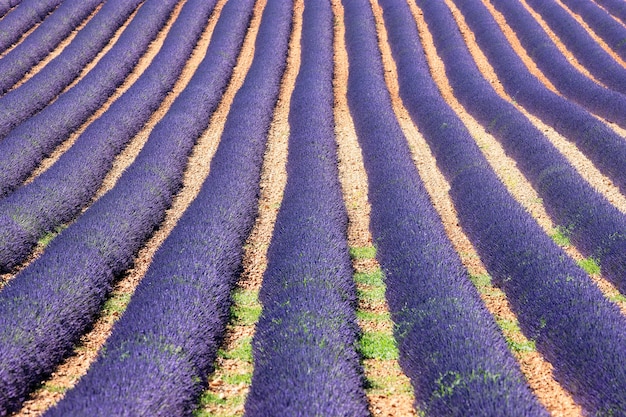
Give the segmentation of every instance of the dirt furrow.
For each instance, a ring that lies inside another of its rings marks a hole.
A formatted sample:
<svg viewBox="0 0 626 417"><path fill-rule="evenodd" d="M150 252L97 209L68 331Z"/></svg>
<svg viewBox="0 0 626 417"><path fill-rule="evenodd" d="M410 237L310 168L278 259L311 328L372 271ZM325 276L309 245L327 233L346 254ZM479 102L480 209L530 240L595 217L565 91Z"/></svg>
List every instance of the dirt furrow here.
<svg viewBox="0 0 626 417"><path fill-rule="evenodd" d="M348 58L344 40L345 30L343 23L343 8L339 0L332 0L335 17L334 56L335 66L334 82L335 98L335 131L338 149L340 181L348 214L348 241L351 251L355 277L380 274L380 266L374 256L375 251L369 227L370 205L368 199L368 182L359 145L347 102ZM385 299L375 295L377 288L363 283L357 278L357 289L359 293L359 302L357 315L363 334L361 342L361 352L364 357L363 366L370 413L374 416L415 416L413 391L409 380L399 366L395 344L393 354L384 352L369 354L367 346L363 339L370 337L393 340L392 328L393 324L389 316L389 309Z"/></svg>
<svg viewBox="0 0 626 417"><path fill-rule="evenodd" d="M99 109L94 112L85 122L54 150L48 157L43 160L38 167L24 183L27 184L31 182L54 164L75 142L78 138L88 127L92 123L106 112L114 102L126 92L137 80L151 63L160 50L171 27L177 19L184 4L184 1L180 1L173 10L171 15L165 25L159 32L146 51L141 57L131 72L124 81ZM183 73L173 90L173 94L168 94L162 105L155 113L147 123L146 126L136 137L141 137L147 140L147 135L143 134L148 126L153 127L164 114L173 101L173 95L177 95L182 89L180 86L190 79L189 71L191 70L190 66L199 64L199 60L193 56L198 54L196 50L188 62ZM133 146L135 139L128 145L127 149L137 148L137 146ZM120 154L120 159L129 159L124 157Z"/></svg>
<svg viewBox="0 0 626 417"><path fill-rule="evenodd" d="M113 325L123 312L134 290L146 272L157 249L167 237L189 205L197 195L209 172L210 162L216 150L233 97L241 85L250 65L254 47L252 42L256 36L260 6L256 6L255 13L236 65L233 75L221 101L211 118L209 126L199 139L191 154L183 179L182 188L174 199L171 208L167 210L165 218L160 227L146 243L135 258L134 266L117 280L100 316L91 330L83 336L74 353L61 364L49 379L43 382L41 388L34 392L21 410L16 416L39 415L62 398L64 392L75 384L86 372L110 333ZM199 41L177 84L182 83L179 87L183 88L203 58L222 8L227 0L219 0Z"/></svg>
<svg viewBox="0 0 626 417"><path fill-rule="evenodd" d="M541 203L541 199L521 172L517 171L515 161L508 157L498 141L482 129L477 122L473 121L483 133L475 137L487 158L500 178L514 196L533 216L548 235L555 235L557 228L548 215ZM551 127L545 124L511 99L499 83L491 83L495 91L503 98L510 102L534 124L566 158L579 174L609 201L623 213L626 213L626 198L613 183L610 179L597 170L591 161L582 154L573 143L564 138ZM497 78L495 72L478 46L462 15L452 2L447 2L464 37L466 44L480 71L486 79ZM616 287L598 273L590 273L591 278L607 297L618 305L624 315L626 313L626 302L620 294ZM585 262L585 257L573 246L569 244L563 246L568 255L580 263ZM472 117L467 113L468 118Z"/></svg>
<svg viewBox="0 0 626 417"><path fill-rule="evenodd" d="M28 81L31 78L51 61L59 55L74 39L77 35L101 9L104 3L101 3L64 39L44 58L32 67L15 85L11 87L9 91Z"/></svg>
<svg viewBox="0 0 626 417"><path fill-rule="evenodd" d="M216 370L208 377L209 385L201 398L199 415L222 416L239 416L243 414L245 398L249 389L252 373L251 342L256 322L261 309L258 299L258 294L267 263L266 256L286 181L286 169L287 147L289 133L288 116L291 95L299 67L300 36L302 12L302 1L298 0L294 7L293 25L285 71L268 136L261 174L258 215L250 235L245 243L243 259L243 270L232 296L231 318L216 362ZM247 32L245 50L250 51L248 55L251 61L254 54L254 42L266 0L259 0L255 6L253 21L254 33Z"/></svg>
<svg viewBox="0 0 626 417"><path fill-rule="evenodd" d="M488 0L482 0L483 3L489 11L512 47L530 72L552 91L560 95L560 93L537 66L521 43L516 33L508 24L503 14L498 11ZM549 27L535 11L524 1L520 0L520 2L530 13L548 35L558 49L566 58L570 64L587 77L599 83L593 76L577 59L560 40L560 39Z"/></svg>
<svg viewBox="0 0 626 417"><path fill-rule="evenodd" d="M428 174L422 172L425 168L420 167L420 175L428 175L439 177L439 181L447 186L435 186L435 182L425 181L426 188L434 201L442 201L451 208L441 211L441 204L435 204L450 238L471 274L485 304L503 330L525 376L531 388L543 405L555 416L571 416L582 415L582 411L569 394L553 378L553 367L534 348L531 342L518 329L516 316L512 311L504 293L490 283L486 270L469 240L460 228L458 218L447 193L449 187L442 175L438 171L427 144L423 141L412 143L412 148L416 149L416 153L428 155L423 157L424 165L430 165ZM411 3L411 10L416 21L431 73L442 95L460 117L494 169L501 180L518 200L535 216L547 219L539 198L515 167L515 163L508 158L495 139L485 132L478 122L469 115L454 96L445 74L445 67L436 50L430 33L419 9ZM497 78L489 79L492 85L497 84ZM468 30L461 30L466 35Z"/></svg>
<svg viewBox="0 0 626 417"><path fill-rule="evenodd" d="M583 19L582 17L571 10L562 2L559 0L553 0L558 4L576 20L589 34L597 44L615 60L619 63L624 67L626 67L626 62L616 53L613 50L602 38L595 33ZM526 2L522 0L524 3Z"/></svg>

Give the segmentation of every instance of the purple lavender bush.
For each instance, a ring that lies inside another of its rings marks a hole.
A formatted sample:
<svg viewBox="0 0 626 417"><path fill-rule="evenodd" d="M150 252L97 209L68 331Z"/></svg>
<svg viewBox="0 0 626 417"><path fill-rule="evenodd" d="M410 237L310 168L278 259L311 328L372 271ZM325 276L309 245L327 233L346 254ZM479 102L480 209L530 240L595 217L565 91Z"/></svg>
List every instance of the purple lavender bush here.
<svg viewBox="0 0 626 417"><path fill-rule="evenodd" d="M372 13L368 2L345 0L346 43L349 59L348 101L359 139L369 180L369 199L372 207L371 228L380 262L386 277L387 297L393 321L400 354L399 361L414 386L417 405L428 415L469 415L512 416L547 415L530 390L493 319L484 306L444 231L443 226L432 205L411 158L409 149L393 111L385 83Z"/></svg>
<svg viewBox="0 0 626 417"><path fill-rule="evenodd" d="M347 214L344 206L338 176L333 110L333 15L329 1L307 0L304 5L301 47L301 66L292 95L289 117L290 130L286 185L268 253L268 264L259 297L263 307L253 340L254 373L245 408L246 416L280 415L285 416L369 416L356 349L358 330L355 313L356 293L346 238Z"/></svg>
<svg viewBox="0 0 626 417"><path fill-rule="evenodd" d="M626 410L626 396L621 388L626 381L626 367L623 361L626 337L626 320L615 305L606 300L600 291L572 259L545 234L539 226L509 194L486 164L475 143L467 133L451 136L460 124L442 118L437 111L421 109L415 97L427 88L436 91L428 75L414 23L409 36L396 34L390 37L395 59L399 61L399 74L402 97L430 143L438 163L451 185L450 193L463 228L474 245L497 285L504 290L525 334L536 343L537 349L555 366L555 376L572 394L588 413L598 415L622 415ZM418 0L438 50L442 52L449 78L468 91L479 84L456 24L446 5ZM525 147L530 148L532 130L521 130L505 108L501 108L493 127L499 131L522 131ZM557 173L545 183L556 182L565 168L561 165L556 169L545 169L544 174ZM475 90L484 101L490 101L486 90ZM388 24L393 34L397 25ZM465 83L461 86L461 73Z"/></svg>

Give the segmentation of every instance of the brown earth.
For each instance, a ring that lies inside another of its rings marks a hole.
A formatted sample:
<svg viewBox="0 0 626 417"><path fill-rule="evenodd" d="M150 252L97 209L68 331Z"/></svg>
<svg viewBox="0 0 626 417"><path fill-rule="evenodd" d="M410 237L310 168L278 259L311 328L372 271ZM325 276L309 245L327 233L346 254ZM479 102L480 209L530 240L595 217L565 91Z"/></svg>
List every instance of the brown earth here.
<svg viewBox="0 0 626 417"><path fill-rule="evenodd" d="M254 54L254 42L266 0L258 0L233 76L220 104L190 157L184 183L163 223L136 257L134 266L117 281L109 299L120 305L120 311L104 311L91 330L82 339L75 351L29 399L17 415L40 415L60 398L86 372L148 267L154 254L198 192L209 171L211 159L217 147L233 97L243 82ZM244 249L244 271L238 284L238 290L258 291L267 262L266 256L286 180L286 162L289 136L288 113L291 93L299 67L300 40L303 0L296 0L294 22L287 67L268 140L262 171L258 218ZM346 99L348 64L344 41L343 10L340 0L331 0L335 16L335 78L335 129L338 147L340 181L349 218L348 242L351 247L372 246L369 222L368 185L360 150ZM473 246L460 227L456 212L448 194L449 186L437 167L427 144L405 109L398 93L397 72L388 44L380 8L375 0L370 0L374 13L386 80L395 112L408 142L415 164L448 235L465 266L472 275L488 274ZM496 140L486 133L455 98L421 12L413 2L409 1L433 76L443 96L462 119L499 177L513 195L549 234L555 229L538 196ZM407 377L402 372L396 360L363 360L364 375L367 380L388 381L381 389L367 391L372 416L415 416L414 400ZM94 200L113 187L123 170L134 160L155 124L159 121L188 82L204 55L220 11L226 0L220 0L194 52L177 84L143 129L117 158L114 167ZM553 416L578 416L582 410L553 378L551 365L535 350L514 353L532 390ZM518 105L519 109L539 128L593 186L626 214L626 197L571 144ZM80 132L99 115L137 79L158 51L184 0L180 1L170 20L125 82L96 114L43 163L33 178L49 167L73 142ZM223 381L226 374L251 374L251 365L240 360L220 357L216 363L217 371L209 377L208 392L222 398L243 397L248 389L248 383L228 384ZM502 97L511 101L452 2L447 0L481 72ZM517 322L504 293L491 285L478 289L485 304L496 320ZM484 0L516 51L530 70L550 89L556 90L531 61L502 17ZM221 350L231 351L252 337L255 326L230 323ZM74 38L76 30L27 75L22 82L41 69ZM354 271L367 272L379 267L375 259L354 259ZM388 313L387 303L361 302L359 308L366 312ZM243 414L243 404L229 408L210 406L204 410L213 413L239 415ZM379 324L360 320L363 331L390 331L391 322ZM601 277L592 277L608 297L616 297L617 289ZM517 344L530 344L519 330L506 330L503 335ZM81 74L85 75L115 42L123 30L123 25L105 48ZM567 247L568 254L575 259L583 258L573 247ZM14 273L0 276L0 286L13 277ZM46 249L41 245L32 256L31 260ZM619 306L626 315L626 303L622 302ZM611 126L623 135L626 131ZM126 24L136 15L136 10Z"/></svg>

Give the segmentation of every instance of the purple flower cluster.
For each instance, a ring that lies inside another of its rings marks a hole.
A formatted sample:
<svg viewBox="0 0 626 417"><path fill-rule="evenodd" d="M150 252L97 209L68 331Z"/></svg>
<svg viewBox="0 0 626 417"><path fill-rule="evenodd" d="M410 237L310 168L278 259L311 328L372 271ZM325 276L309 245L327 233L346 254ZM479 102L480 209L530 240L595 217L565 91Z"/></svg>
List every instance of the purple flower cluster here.
<svg viewBox="0 0 626 417"><path fill-rule="evenodd" d="M45 253L8 283L0 294L0 416L19 406L28 391L66 355L97 314L115 276L130 266L137 250L158 225L180 186L184 168L194 143L209 122L209 118L216 107L234 64L239 44L223 37L209 52L200 69L160 123L156 126L136 160L126 171L113 189L94 204L75 222L50 243ZM193 0L185 4L179 18L184 18L190 27L196 26L194 20L206 19L215 2ZM234 120L239 137L246 138L246 125ZM219 172L220 164L216 162L213 171ZM181 31L173 31L175 37L181 37ZM247 108L246 117L254 112ZM232 166L228 162L221 166Z"/></svg>
<svg viewBox="0 0 626 417"><path fill-rule="evenodd" d="M626 59L626 29L623 24L615 21L608 12L604 10L592 1L586 0L562 0L565 5L573 12L580 16L591 29L601 38L606 42L611 49L619 55L622 59Z"/></svg>
<svg viewBox="0 0 626 417"><path fill-rule="evenodd" d="M22 0L0 0L0 18L4 17L11 9L18 5Z"/></svg>
<svg viewBox="0 0 626 417"><path fill-rule="evenodd" d="M156 254L146 275L137 288L129 305L90 371L48 415L122 416L143 415L172 416L191 415L197 398L210 372L228 319L230 292L241 269L242 247L255 219L263 152L284 66L291 24L291 3L284 1L270 1L264 11L251 70L256 76L249 75L234 99L219 146L211 163L211 171L200 192ZM217 104L235 62L236 54L247 30L254 2L250 0L229 1L221 13L206 58L184 93L186 99L175 102L177 118L187 116L208 123L208 117ZM206 96L206 101L197 101L199 96Z"/></svg>
<svg viewBox="0 0 626 417"><path fill-rule="evenodd" d="M345 0L346 44L349 56L348 100L363 153L364 161L369 180L369 199L372 207L371 227L381 265L386 276L387 296L400 352L400 363L414 386L418 405L429 415L545 416L546 412L533 396L492 317L487 311L445 233L443 226L432 205L411 158L409 149L393 111L384 78L373 18L368 1ZM429 98L419 88L414 94L427 105ZM458 167L465 172L486 170L479 167ZM400 2L383 2L386 9L400 6ZM435 118L442 108L428 109ZM448 126L444 123L436 127L445 131ZM402 43L399 47L412 48L410 43ZM405 6L399 14L410 15ZM405 29L399 24L389 25Z"/></svg>
<svg viewBox="0 0 626 417"><path fill-rule="evenodd" d="M20 39L22 35L35 25L45 19L49 13L59 6L62 0L26 0L0 21L0 52L4 51ZM13 6L20 2L10 2L9 6Z"/></svg>
<svg viewBox="0 0 626 417"><path fill-rule="evenodd" d="M621 21L621 22L626 24L626 3L620 0L595 0L600 5L612 15Z"/></svg>
<svg viewBox="0 0 626 417"><path fill-rule="evenodd" d="M31 67L41 60L60 42L72 32L103 0L73 0L63 2L56 11L43 21L39 27L13 50L0 60L0 92L5 92L25 75Z"/></svg>
<svg viewBox="0 0 626 417"><path fill-rule="evenodd" d="M142 0L108 0L99 11L76 36L73 40L61 53L30 79L22 85L10 91L0 98L0 138L4 138L14 127L43 108L77 77L83 69L102 49L118 29ZM24 1L16 11L26 4Z"/></svg>
<svg viewBox="0 0 626 417"><path fill-rule="evenodd" d="M181 13L169 32L163 46L150 65L130 88L98 119L91 124L68 151L63 154L55 164L30 183L20 188L0 202L0 219L4 219L7 225L0 230L0 270L9 270L25 258L43 234L72 219L93 196L111 167L115 157L142 127L174 85L205 26L212 7L191 2ZM129 38L120 39L131 43L144 31L148 34L143 40L143 46L147 46L152 36L155 36L177 0L158 0L143 5L135 19L148 20L147 25L139 24L129 26ZM69 112L83 101L78 96L75 101L55 102L51 107L58 103ZM29 133L34 135L49 128L38 116L34 117L37 127ZM12 155L19 155L19 148L24 142L16 139ZM87 83L77 93L89 88L92 83ZM116 65L114 60L103 67L103 71L111 65ZM115 51L123 54L130 51Z"/></svg>
<svg viewBox="0 0 626 417"><path fill-rule="evenodd" d="M626 320L615 305L609 302L585 274L541 229L538 225L510 195L477 158L478 153L468 149L477 145L468 137L462 142L460 136L448 137L449 127L456 124L448 121L428 122L428 115L414 99L425 87L413 81L421 78L414 69L419 68L412 50L407 44L409 38L392 39L400 70L401 93L409 108L431 144L439 165L451 184L450 193L463 228L475 246L495 282L504 290L525 334L536 342L538 350L554 365L556 377L592 415L623 415L626 411L626 395L622 388L626 382ZM504 142L517 138L518 147L539 154L534 143L533 131L516 121L517 116L502 103L500 109L485 89L481 89L476 70L448 8L442 3L418 0L446 67L447 74L460 98L474 89L473 97L480 97L485 109L493 105L493 129L498 134L519 132ZM539 176L540 189L547 192L546 199L556 192L555 201L568 193L555 185L567 179L568 167L561 164L551 166L544 164ZM588 206L590 197L580 197L578 206ZM480 107L475 99L471 107ZM523 156L518 164L526 164ZM477 113L482 120L488 116ZM431 110L429 114L438 115L437 111ZM437 124L442 132L436 134ZM459 159L468 160L460 165Z"/></svg>
<svg viewBox="0 0 626 417"><path fill-rule="evenodd" d="M446 72L457 97L481 124L500 141L508 154L517 161L517 165L541 197L552 220L568 233L573 243L587 256L591 256L598 260L604 274L626 292L626 217L588 184L538 129L511 104L496 94L477 69L449 12L438 13L437 17L451 32L445 35L433 29L438 46L443 50L442 57L446 64ZM583 150L592 151L600 169L605 168L622 178L622 190L626 186L626 142L606 125L573 104L544 88L539 81L532 77L510 47L496 38L495 28L487 23L493 19L482 3L471 0L457 3L503 84L522 104L550 121L559 130L566 130ZM625 171L620 172L620 165Z"/></svg>
<svg viewBox="0 0 626 417"><path fill-rule="evenodd" d="M301 47L301 65L292 96L289 118L290 130L286 185L268 253L268 264L259 297L263 307L253 341L254 370L251 387L246 404L246 416L274 416L368 416L368 412L356 346L358 330L355 313L356 293L346 238L347 217L338 176L333 110L333 15L329 1L307 0L304 5Z"/></svg>
<svg viewBox="0 0 626 417"><path fill-rule="evenodd" d="M45 157L51 153L54 149L99 108L123 81L133 68L166 21L176 3L175 0L151 1L143 5L133 20L124 31L117 42L89 73L74 86L41 111L14 128L0 143L0 196L5 196L19 187ZM181 66L174 55L171 62L164 60L168 66ZM102 130L102 120L94 123ZM106 115L104 119L112 116Z"/></svg>
<svg viewBox="0 0 626 417"><path fill-rule="evenodd" d="M576 57L591 73L595 77L610 88L621 93L626 93L626 71L605 51L595 41L572 17L558 6L551 7L542 7L541 11L544 19L559 38ZM563 63L564 58L542 28L518 0L499 0L494 2L494 6L505 16L507 22L517 34L526 50L532 51L532 57L541 63L542 70L556 82L570 86L577 83L576 79L568 80L571 69L562 74L557 68L567 68ZM552 68L549 63L559 60L559 64ZM546 6L550 2L544 2Z"/></svg>
<svg viewBox="0 0 626 417"><path fill-rule="evenodd" d="M626 71L616 62L566 12L562 10L564 15L556 19L566 34L571 33L575 38L567 44L573 46L577 56L613 90L607 88L590 79L572 66L539 24L518 0L497 0L494 5L505 14L507 22L515 31L525 49L530 52L531 58L535 61L542 72L564 96L602 117L622 126L626 126L626 90ZM512 49L493 18L483 8L479 8L467 16L475 22L472 26L476 28L479 24L485 31L494 32L481 37L486 39L479 41L482 46L495 42L502 44L498 49Z"/></svg>
<svg viewBox="0 0 626 417"><path fill-rule="evenodd" d="M603 122L591 115L586 110L549 90L537 78L533 77L508 42L484 5L473 1L458 1L457 5L461 10L468 24L472 29L481 48L496 72L503 86L511 97L575 144L596 166L599 170L612 179L622 192L626 192L626 141ZM532 55L540 55L541 51L547 48L542 42ZM455 88L468 90L460 81ZM599 104L604 99L599 95L596 100ZM552 60L552 54L545 59ZM621 118L626 114L622 111ZM572 88L576 89L576 82ZM480 103L473 107L480 107ZM490 124L491 120L484 123Z"/></svg>

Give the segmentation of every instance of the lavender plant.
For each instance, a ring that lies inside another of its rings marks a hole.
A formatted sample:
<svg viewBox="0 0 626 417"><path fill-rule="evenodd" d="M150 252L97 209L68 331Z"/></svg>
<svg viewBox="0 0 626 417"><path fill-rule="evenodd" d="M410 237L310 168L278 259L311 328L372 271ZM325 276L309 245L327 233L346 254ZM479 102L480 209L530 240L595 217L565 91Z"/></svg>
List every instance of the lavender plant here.
<svg viewBox="0 0 626 417"><path fill-rule="evenodd" d="M504 290L525 334L536 343L537 348L555 367L555 376L591 415L620 415L626 411L626 397L619 387L626 382L626 368L623 360L626 337L626 320L617 307L608 301L580 268L543 232L539 226L509 194L485 165L484 159L467 133L452 136L461 122L443 119L437 111L420 109L414 95L432 85L417 40L417 29L413 25L408 37L393 29L398 25L389 24L394 55L399 62L399 74L402 96L433 149L439 165L451 185L450 192L462 226L478 252L497 285ZM461 97L473 90L474 97L480 94L482 103L489 103L496 110L497 101L491 99L486 89L477 88L481 83L466 50L455 22L445 4L417 0L434 38L435 44L445 63L447 74ZM513 112L507 111L504 103L500 103L493 129L497 132L518 132L519 148L528 148L533 154L533 132L517 122ZM543 170L545 178L544 187L566 177L564 164ZM552 172L556 173L552 179L548 175Z"/></svg>
<svg viewBox="0 0 626 417"><path fill-rule="evenodd" d="M268 253L268 264L259 296L263 306L253 341L254 374L246 403L246 416L288 415L295 416L342 415L369 416L359 365L359 359L355 348L358 330L355 313L356 293L346 238L347 216L338 177L333 111L333 15L329 1L307 0L304 5L301 45L301 64L292 95L289 117L290 130L286 185Z"/></svg>
<svg viewBox="0 0 626 417"><path fill-rule="evenodd" d="M493 319L486 310L445 233L410 156L410 150L393 111L384 78L373 18L368 1L345 0L346 45L349 57L348 101L362 150L369 183L369 199L372 207L371 228L380 262L386 277L386 295L393 321L400 354L399 361L414 386L417 405L428 415L547 415L532 394Z"/></svg>

